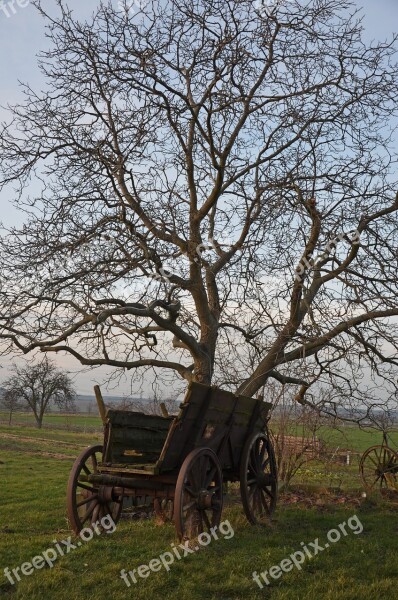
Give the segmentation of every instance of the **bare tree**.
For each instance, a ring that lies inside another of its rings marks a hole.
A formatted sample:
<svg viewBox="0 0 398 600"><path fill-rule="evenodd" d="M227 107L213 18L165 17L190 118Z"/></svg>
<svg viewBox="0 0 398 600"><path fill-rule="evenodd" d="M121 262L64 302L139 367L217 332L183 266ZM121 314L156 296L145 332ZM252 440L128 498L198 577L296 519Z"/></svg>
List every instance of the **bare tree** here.
<svg viewBox="0 0 398 600"><path fill-rule="evenodd" d="M24 85L25 101L9 108L12 116L0 131L1 188L17 187L15 203L29 214L25 226L8 230L0 243L0 334L5 352L17 350L70 353L84 365L106 365L143 374L148 369L206 383L223 383L243 394L253 395L271 379L297 388L296 400L318 407L318 386L330 387L341 402L384 403L396 388L398 328L397 195L393 121L397 111L396 40L366 45L360 15L349 0L282 0L271 10L252 0L171 0L151 2L137 14L102 5L89 22L79 22L61 0L57 17L48 14L39 2L33 2L47 20L50 49L40 56L40 69L48 84L43 93ZM42 191L33 197L28 194L32 180ZM333 400L325 409L334 412L337 403ZM386 392L380 398L380 380Z"/></svg>
<svg viewBox="0 0 398 600"><path fill-rule="evenodd" d="M119 401L108 403L108 407L118 409L116 410L135 411L142 412L142 413L154 415L164 415L166 411L170 415L178 414L180 403L175 398L163 397L159 397L156 393L150 398L131 398L127 397Z"/></svg>
<svg viewBox="0 0 398 600"><path fill-rule="evenodd" d="M8 413L8 422L9 426L11 426L13 413L21 409L22 407L20 399L14 390L4 390L0 397L0 407L5 409Z"/></svg>
<svg viewBox="0 0 398 600"><path fill-rule="evenodd" d="M74 409L74 405L76 396L72 383L67 373L59 370L46 356L39 364L27 364L21 367L16 365L13 368L13 374L3 384L5 391L5 397L18 401L19 405L24 405L32 411L38 428L42 427L44 414L49 410L52 404L57 406L60 409L69 412Z"/></svg>

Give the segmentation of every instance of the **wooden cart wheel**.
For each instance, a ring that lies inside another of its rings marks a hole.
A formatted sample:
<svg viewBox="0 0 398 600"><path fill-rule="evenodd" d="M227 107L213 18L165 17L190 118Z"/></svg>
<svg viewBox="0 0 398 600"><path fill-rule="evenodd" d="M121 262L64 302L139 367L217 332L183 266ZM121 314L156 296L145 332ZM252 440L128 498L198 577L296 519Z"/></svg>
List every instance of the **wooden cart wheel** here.
<svg viewBox="0 0 398 600"><path fill-rule="evenodd" d="M396 489L398 466L398 454L388 446L382 445L370 447L363 455L360 462L360 473L362 481L366 489L371 490L378 488L382 491L389 489Z"/></svg>
<svg viewBox="0 0 398 600"><path fill-rule="evenodd" d="M79 477L83 473L86 475L96 473L98 464L102 459L102 446L98 445L87 448L83 451L76 460L73 466L69 477L67 491L67 505L68 515L72 530L78 535L82 529L100 520L107 515L110 515L115 523L119 520L123 504L123 497L118 497L114 498L112 494L112 489L108 486L96 486L88 482L79 481Z"/></svg>
<svg viewBox="0 0 398 600"><path fill-rule="evenodd" d="M221 517L223 503L222 472L220 464L216 454L210 448L199 448L192 451L185 459L179 473L176 486L174 506L174 520L178 536L182 540L192 539L204 532L208 532L213 527L218 527Z"/></svg>
<svg viewBox="0 0 398 600"><path fill-rule="evenodd" d="M248 439L244 447L241 460L240 477L240 488L243 507L247 518L251 524L260 524L269 520L276 506L277 496L277 471L275 458L273 448L266 434L259 432Z"/></svg>
<svg viewBox="0 0 398 600"><path fill-rule="evenodd" d="M174 514L174 503L172 499L168 498L168 499L164 498L164 499L155 498L153 505L155 515L158 521L163 523L172 521Z"/></svg>

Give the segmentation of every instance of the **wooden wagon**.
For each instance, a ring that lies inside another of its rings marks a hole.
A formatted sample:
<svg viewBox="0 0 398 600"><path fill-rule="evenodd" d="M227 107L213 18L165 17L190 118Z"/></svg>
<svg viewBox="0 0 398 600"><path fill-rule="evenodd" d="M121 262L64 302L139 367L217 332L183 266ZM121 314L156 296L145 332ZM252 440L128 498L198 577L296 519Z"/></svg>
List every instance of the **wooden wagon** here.
<svg viewBox="0 0 398 600"><path fill-rule="evenodd" d="M72 529L77 533L106 515L111 515L115 523L121 515L124 497L150 497L155 512L170 510L180 540L191 538L220 524L223 505L223 482L240 482L241 499L245 513L250 523L255 524L268 520L275 508L277 497L277 476L275 459L267 428L270 404L250 397L238 396L226 391L191 382L177 417L165 417L110 409L106 411L98 387L96 393L104 425L104 446L93 446L82 452L75 462L68 483L68 514Z"/></svg>

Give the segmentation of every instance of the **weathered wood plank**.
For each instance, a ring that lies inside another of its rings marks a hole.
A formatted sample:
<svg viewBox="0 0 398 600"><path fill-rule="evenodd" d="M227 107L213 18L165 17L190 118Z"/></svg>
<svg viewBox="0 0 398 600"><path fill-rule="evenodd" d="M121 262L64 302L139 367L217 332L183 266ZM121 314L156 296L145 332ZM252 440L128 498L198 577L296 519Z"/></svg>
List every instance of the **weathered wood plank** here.
<svg viewBox="0 0 398 600"><path fill-rule="evenodd" d="M265 402L261 408L257 399L243 396L238 397L228 391L211 388L192 382L189 387L181 410L176 420L170 429L158 462L160 473L179 468L188 453L195 448L205 446L212 448L216 451L220 446L223 431L229 431L231 444L223 446L222 456L219 456L223 468L231 468L231 456L235 468L238 467L243 446L249 434L264 429L264 414L271 405ZM231 424L231 414L233 418Z"/></svg>
<svg viewBox="0 0 398 600"><path fill-rule="evenodd" d="M142 428L146 427L150 429L168 430L173 417L166 417L155 415L148 415L143 413L131 411L125 411L110 409L107 412L107 417L113 426L133 427Z"/></svg>

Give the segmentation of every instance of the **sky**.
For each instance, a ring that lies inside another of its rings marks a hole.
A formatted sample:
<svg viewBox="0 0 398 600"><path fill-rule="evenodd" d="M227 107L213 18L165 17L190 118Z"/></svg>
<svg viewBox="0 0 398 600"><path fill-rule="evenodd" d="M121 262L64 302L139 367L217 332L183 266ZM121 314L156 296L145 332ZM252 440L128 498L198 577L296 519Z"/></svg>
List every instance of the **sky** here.
<svg viewBox="0 0 398 600"><path fill-rule="evenodd" d="M20 99L19 81L28 82L34 87L40 87L42 83L36 64L36 54L48 46L44 31L43 20L28 0L0 0L0 120L6 119L6 113L3 107ZM366 35L367 39L385 39L398 30L398 0L357 0L358 7L363 7ZM57 358L60 365L75 373L75 381L78 392L84 394L91 393L93 384L101 381L105 371L100 369L93 372L79 372L81 368L73 358ZM12 206L8 194L0 194L0 220L7 226L20 224L22 217ZM68 5L81 17L87 16L98 6L98 0L68 0ZM8 373L10 360L0 356L0 385L4 375ZM128 377L119 385L118 394L128 393L130 389ZM56 10L54 0L42 0L43 7ZM118 5L118 0L114 0L114 4Z"/></svg>

